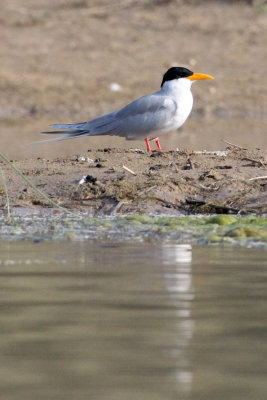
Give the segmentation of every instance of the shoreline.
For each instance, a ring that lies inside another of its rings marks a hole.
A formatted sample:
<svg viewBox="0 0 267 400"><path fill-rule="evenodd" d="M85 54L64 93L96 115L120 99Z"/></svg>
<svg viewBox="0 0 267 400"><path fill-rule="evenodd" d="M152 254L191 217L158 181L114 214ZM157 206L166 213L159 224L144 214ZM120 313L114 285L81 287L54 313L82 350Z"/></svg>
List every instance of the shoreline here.
<svg viewBox="0 0 267 400"><path fill-rule="evenodd" d="M71 210L80 210L96 216L101 215L140 214L168 215L191 214L250 214L263 215L267 213L266 189L267 185L267 152L259 149L246 149L230 146L225 150L218 152L195 152L187 150L149 153L136 149L127 150L108 148L94 151L90 150L79 156L49 160L41 158L12 161L33 184L55 202ZM11 207L22 207L30 209L51 207L51 205L23 181L8 165L1 161L1 167L4 173ZM0 205L2 211L6 204L5 192L2 182Z"/></svg>

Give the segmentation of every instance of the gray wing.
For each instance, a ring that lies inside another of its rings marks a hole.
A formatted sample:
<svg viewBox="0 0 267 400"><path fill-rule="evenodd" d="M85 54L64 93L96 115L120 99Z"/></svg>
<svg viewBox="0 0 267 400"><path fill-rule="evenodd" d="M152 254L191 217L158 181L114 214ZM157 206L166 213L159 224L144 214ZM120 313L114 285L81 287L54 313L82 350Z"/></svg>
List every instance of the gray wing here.
<svg viewBox="0 0 267 400"><path fill-rule="evenodd" d="M127 137L128 139L132 139L144 136L150 132L156 131L165 128L166 123L170 121L176 112L177 108L177 103L172 99L170 97L156 94L152 94L140 98L134 101L116 113L116 120L119 122L117 130L117 135Z"/></svg>
<svg viewBox="0 0 267 400"><path fill-rule="evenodd" d="M175 101L169 97L161 95L157 93L145 96L138 99L129 104L122 109L87 122L75 124L54 124L50 126L65 130L59 131L41 132L48 134L63 134L65 135L53 140L62 140L87 136L103 135L120 136L130 139L140 138L144 137L150 132L156 131L164 128L165 124L170 121L177 109L177 105Z"/></svg>

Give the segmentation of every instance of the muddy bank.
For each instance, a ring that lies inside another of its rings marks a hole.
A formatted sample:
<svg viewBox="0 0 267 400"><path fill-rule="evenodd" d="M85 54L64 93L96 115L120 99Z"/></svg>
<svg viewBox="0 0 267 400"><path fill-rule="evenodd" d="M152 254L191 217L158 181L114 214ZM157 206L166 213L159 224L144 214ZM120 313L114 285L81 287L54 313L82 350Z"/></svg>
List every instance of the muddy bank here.
<svg viewBox="0 0 267 400"><path fill-rule="evenodd" d="M218 213L229 214L245 214L254 213L261 216L267 212L266 190L267 182L266 152L261 150L247 150L230 146L226 150L216 153L199 153L185 150L174 152L157 152L149 153L136 149L127 150L107 148L94 151L90 150L69 159L59 159L49 160L39 158L13 162L36 186L52 199L61 205L70 209L84 211L91 215L150 214L157 215L200 214ZM5 174L11 207L37 208L38 209L50 207L49 203L30 188L9 166L1 161L1 166ZM1 184L0 191L0 206L4 212L6 205L5 190Z"/></svg>

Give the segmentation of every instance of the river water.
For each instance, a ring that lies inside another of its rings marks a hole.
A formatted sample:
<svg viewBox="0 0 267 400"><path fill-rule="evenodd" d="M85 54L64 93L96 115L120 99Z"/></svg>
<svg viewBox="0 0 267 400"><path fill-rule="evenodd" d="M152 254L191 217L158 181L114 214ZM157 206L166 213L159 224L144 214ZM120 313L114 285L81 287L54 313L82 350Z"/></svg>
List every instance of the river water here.
<svg viewBox="0 0 267 400"><path fill-rule="evenodd" d="M122 400L150 400L225 399L230 400L265 399L267 390L267 272L266 249L202 246L155 243L149 241L130 243L106 241L98 242L89 240L74 242L0 242L0 332L0 398L6 400L67 399Z"/></svg>

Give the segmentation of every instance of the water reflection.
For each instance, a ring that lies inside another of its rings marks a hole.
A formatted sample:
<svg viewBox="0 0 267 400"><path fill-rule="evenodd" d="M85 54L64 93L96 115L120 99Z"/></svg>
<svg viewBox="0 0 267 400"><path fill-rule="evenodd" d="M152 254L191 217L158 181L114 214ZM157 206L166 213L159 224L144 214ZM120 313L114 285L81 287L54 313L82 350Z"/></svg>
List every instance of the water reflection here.
<svg viewBox="0 0 267 400"><path fill-rule="evenodd" d="M176 327L176 334L177 342L170 352L170 356L179 360L175 373L175 378L177 382L177 388L179 388L179 392L184 394L184 398L188 398L192 388L193 375L192 368L192 363L190 357L189 350L190 340L192 339L194 331L194 322L191 316L191 304L194 299L194 291L192 279L192 246L189 244L167 244L162 246L162 255L163 265L171 267L171 271L164 273L165 287L173 303L176 307L175 315L177 320Z"/></svg>
<svg viewBox="0 0 267 400"><path fill-rule="evenodd" d="M163 256L163 264L166 265L170 265L177 264L175 265L186 264L191 264L192 260L192 245L190 244L163 244L162 250Z"/></svg>
<svg viewBox="0 0 267 400"><path fill-rule="evenodd" d="M193 300L192 293L192 273L191 269L192 255L192 246L189 244L176 244L174 245L167 245L162 247L163 257L163 265L175 266L176 267L174 272L165 274L164 277L169 283L166 287L169 292L180 293L185 293L187 299Z"/></svg>
<svg viewBox="0 0 267 400"><path fill-rule="evenodd" d="M267 284L266 252L251 249L201 248L186 245L142 243L104 243L83 241L74 243L0 243L0 351L1 355L0 374L0 389L3 399L21 400L46 399L82 400L86 398L97 400L116 400L141 398L147 400L204 398L208 400L220 398L249 400L253 398L264 398L267 389L266 380L266 368Z"/></svg>

